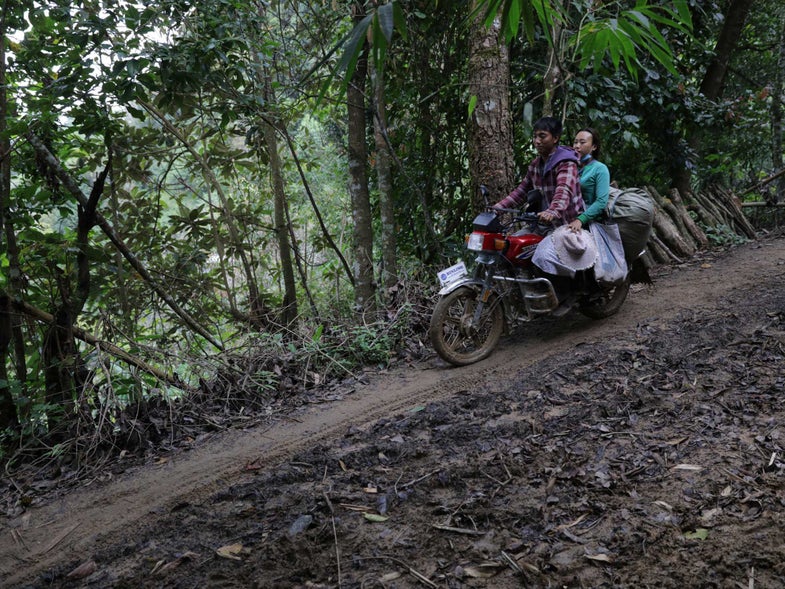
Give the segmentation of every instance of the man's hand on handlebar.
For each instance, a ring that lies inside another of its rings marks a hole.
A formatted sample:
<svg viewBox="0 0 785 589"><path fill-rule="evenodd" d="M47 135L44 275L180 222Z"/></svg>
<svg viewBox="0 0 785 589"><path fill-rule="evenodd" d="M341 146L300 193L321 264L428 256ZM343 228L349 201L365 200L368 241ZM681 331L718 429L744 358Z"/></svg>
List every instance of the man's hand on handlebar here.
<svg viewBox="0 0 785 589"><path fill-rule="evenodd" d="M539 220L543 223L551 223L558 217L550 211L546 210L538 213Z"/></svg>

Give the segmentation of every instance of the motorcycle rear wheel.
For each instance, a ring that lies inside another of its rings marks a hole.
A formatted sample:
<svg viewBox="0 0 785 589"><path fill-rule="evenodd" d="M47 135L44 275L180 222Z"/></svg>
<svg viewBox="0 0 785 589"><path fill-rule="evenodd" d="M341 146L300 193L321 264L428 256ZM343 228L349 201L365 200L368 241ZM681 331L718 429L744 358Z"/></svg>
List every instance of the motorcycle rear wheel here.
<svg viewBox="0 0 785 589"><path fill-rule="evenodd" d="M623 283L604 292L601 298L593 298L580 303L579 310L583 315L593 319L601 319L609 317L617 313L625 301L628 294L631 282L629 274Z"/></svg>
<svg viewBox="0 0 785 589"><path fill-rule="evenodd" d="M450 363L457 366L467 365L481 360L489 356L500 339L504 325L503 307L495 296L484 305L478 321L474 322L473 318L477 305L478 291L469 287L461 287L441 298L436 305L431 319L429 333L432 344L441 358Z"/></svg>

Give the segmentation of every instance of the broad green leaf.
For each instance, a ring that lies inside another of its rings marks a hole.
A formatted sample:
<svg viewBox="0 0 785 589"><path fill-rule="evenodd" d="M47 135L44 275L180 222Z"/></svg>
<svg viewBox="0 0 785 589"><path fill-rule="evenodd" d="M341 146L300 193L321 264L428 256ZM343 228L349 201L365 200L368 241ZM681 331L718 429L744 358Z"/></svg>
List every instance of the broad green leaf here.
<svg viewBox="0 0 785 589"><path fill-rule="evenodd" d="M512 37L518 36L517 34L521 18L522 9L521 4L523 0L510 0L509 5L509 11L506 16L508 23L508 27Z"/></svg>
<svg viewBox="0 0 785 589"><path fill-rule="evenodd" d="M406 19L402 9L399 2L393 1L391 3L393 7L393 12L394 20L396 28L403 39L407 39L407 34Z"/></svg>
<svg viewBox="0 0 785 589"><path fill-rule="evenodd" d="M394 24L393 3L390 3L381 5L376 11L376 21L382 34L383 34L387 42L391 43L394 29Z"/></svg>
<svg viewBox="0 0 785 589"><path fill-rule="evenodd" d="M477 102L478 98L477 95L472 95L469 100L468 113L468 117L471 118L476 107Z"/></svg>
<svg viewBox="0 0 785 589"><path fill-rule="evenodd" d="M625 14L639 21L647 30L650 26L650 22L648 18L640 11L636 10L632 10L625 13Z"/></svg>
<svg viewBox="0 0 785 589"><path fill-rule="evenodd" d="M358 59L367 37L367 31L373 20L374 14L372 13L364 17L353 29L346 44L344 53L337 67L337 71L344 71L346 78L346 85L353 74Z"/></svg>
<svg viewBox="0 0 785 589"><path fill-rule="evenodd" d="M676 13L679 17L679 21L683 23L685 30L692 31L692 14L690 9L689 0L673 0L673 3L676 8Z"/></svg>

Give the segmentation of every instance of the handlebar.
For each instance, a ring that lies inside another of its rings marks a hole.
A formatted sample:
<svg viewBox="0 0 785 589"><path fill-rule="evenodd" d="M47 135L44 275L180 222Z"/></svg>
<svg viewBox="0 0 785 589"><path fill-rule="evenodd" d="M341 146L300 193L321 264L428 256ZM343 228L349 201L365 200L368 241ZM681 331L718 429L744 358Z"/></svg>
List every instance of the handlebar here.
<svg viewBox="0 0 785 589"><path fill-rule="evenodd" d="M539 218L538 213L522 211L519 209L513 209L497 207L489 207L488 210L497 214L511 214L513 217L511 222L523 222L532 223L536 222L539 223Z"/></svg>
<svg viewBox="0 0 785 589"><path fill-rule="evenodd" d="M537 212L526 212L525 208L528 208L529 204L528 202L524 209L497 207L489 203L489 191L485 185L480 185L480 190L486 205L486 210L490 211L497 215L504 214L508 214L512 215L512 220L506 223L506 227L518 223L536 224L543 227L549 227L548 224L541 223Z"/></svg>

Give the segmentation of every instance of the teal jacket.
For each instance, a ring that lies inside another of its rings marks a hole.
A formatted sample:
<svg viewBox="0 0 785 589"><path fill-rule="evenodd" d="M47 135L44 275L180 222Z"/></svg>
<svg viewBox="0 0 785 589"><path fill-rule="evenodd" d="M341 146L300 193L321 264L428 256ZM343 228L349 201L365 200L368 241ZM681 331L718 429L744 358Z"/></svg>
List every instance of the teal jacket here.
<svg viewBox="0 0 785 589"><path fill-rule="evenodd" d="M586 207L585 211L578 216L578 219L585 225L592 221L599 219L602 215L608 202L610 183L610 175L607 166L603 163L592 159L580 169L580 177L581 191Z"/></svg>

